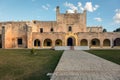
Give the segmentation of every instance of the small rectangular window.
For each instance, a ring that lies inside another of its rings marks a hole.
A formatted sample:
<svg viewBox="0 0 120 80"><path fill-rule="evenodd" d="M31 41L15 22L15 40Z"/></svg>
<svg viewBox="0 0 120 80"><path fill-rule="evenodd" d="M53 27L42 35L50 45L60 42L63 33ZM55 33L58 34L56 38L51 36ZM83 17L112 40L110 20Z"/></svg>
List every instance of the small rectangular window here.
<svg viewBox="0 0 120 80"><path fill-rule="evenodd" d="M52 33L54 31L52 27L51 30Z"/></svg>
<svg viewBox="0 0 120 80"><path fill-rule="evenodd" d="M68 28L68 31L72 31L72 27L70 25Z"/></svg>
<svg viewBox="0 0 120 80"><path fill-rule="evenodd" d="M40 33L43 33L43 28L40 28Z"/></svg>
<svg viewBox="0 0 120 80"><path fill-rule="evenodd" d="M22 45L22 38L19 38L17 42L18 42L18 45Z"/></svg>

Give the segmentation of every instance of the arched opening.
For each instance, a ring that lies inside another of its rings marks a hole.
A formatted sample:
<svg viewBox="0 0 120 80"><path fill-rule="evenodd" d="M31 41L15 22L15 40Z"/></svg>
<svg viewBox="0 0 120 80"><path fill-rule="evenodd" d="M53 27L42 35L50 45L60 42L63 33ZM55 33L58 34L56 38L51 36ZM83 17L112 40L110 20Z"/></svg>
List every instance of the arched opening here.
<svg viewBox="0 0 120 80"><path fill-rule="evenodd" d="M116 38L114 41L114 46L120 46L120 38Z"/></svg>
<svg viewBox="0 0 120 80"><path fill-rule="evenodd" d="M75 38L71 37L70 36L67 40L67 46L75 46Z"/></svg>
<svg viewBox="0 0 120 80"><path fill-rule="evenodd" d="M82 39L80 43L81 46L88 46L88 41L86 39Z"/></svg>
<svg viewBox="0 0 120 80"><path fill-rule="evenodd" d="M110 40L109 39L105 39L103 42L103 46L110 46Z"/></svg>
<svg viewBox="0 0 120 80"><path fill-rule="evenodd" d="M44 42L44 46L48 47L52 46L52 40L50 39L45 39Z"/></svg>
<svg viewBox="0 0 120 80"><path fill-rule="evenodd" d="M92 39L91 44L91 46L95 46L96 47L100 46L100 42L99 39Z"/></svg>
<svg viewBox="0 0 120 80"><path fill-rule="evenodd" d="M34 46L36 47L40 47L40 40L38 39L37 38L34 42Z"/></svg>
<svg viewBox="0 0 120 80"><path fill-rule="evenodd" d="M0 34L0 48L2 48L2 36Z"/></svg>
<svg viewBox="0 0 120 80"><path fill-rule="evenodd" d="M55 41L55 46L62 46L62 40L58 39Z"/></svg>

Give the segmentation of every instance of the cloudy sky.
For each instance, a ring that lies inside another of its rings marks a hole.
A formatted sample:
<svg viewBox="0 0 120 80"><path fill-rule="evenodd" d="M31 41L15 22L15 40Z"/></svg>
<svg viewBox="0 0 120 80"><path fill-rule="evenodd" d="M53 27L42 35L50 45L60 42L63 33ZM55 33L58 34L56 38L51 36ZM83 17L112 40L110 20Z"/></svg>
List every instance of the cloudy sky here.
<svg viewBox="0 0 120 80"><path fill-rule="evenodd" d="M112 31L119 27L120 27L120 0L0 0L0 22L7 21L25 21L32 20L49 21L54 21L56 19L56 15L55 10L56 6L60 6L60 9L61 13L65 13L67 9L69 13L74 13L74 10L76 10L81 13L82 12L86 9L87 11L87 26L102 26L108 30L106 31Z"/></svg>

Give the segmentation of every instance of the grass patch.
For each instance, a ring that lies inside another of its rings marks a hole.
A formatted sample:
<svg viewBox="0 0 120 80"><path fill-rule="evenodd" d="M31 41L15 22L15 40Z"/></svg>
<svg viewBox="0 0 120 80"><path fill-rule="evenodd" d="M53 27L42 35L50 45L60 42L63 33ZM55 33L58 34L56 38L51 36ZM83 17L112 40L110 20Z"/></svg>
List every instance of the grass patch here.
<svg viewBox="0 0 120 80"><path fill-rule="evenodd" d="M35 55L31 55L31 50L27 49L7 49L9 50L4 49L0 49L0 80L49 80L49 77L45 75L50 72L51 73L53 72L63 52L63 51L46 50L35 50L37 54Z"/></svg>
<svg viewBox="0 0 120 80"><path fill-rule="evenodd" d="M108 60L118 64L120 65L120 50L88 50L86 51L95 55Z"/></svg>

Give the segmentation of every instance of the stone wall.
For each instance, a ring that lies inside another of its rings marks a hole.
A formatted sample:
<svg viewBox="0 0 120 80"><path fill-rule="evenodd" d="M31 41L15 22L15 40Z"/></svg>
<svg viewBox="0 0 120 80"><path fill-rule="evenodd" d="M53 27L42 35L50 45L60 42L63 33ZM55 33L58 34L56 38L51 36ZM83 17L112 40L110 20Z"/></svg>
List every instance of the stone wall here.
<svg viewBox="0 0 120 80"><path fill-rule="evenodd" d="M27 27L26 29L26 23L24 22L8 22L4 23L0 26L1 28L4 27L4 29L2 29L4 34L2 34L4 38L3 37L4 45L3 43L4 48L20 48L18 47L23 48L27 47L26 46L26 41L27 37L26 32ZM22 40L22 45L18 45L18 42L17 42L20 37Z"/></svg>
<svg viewBox="0 0 120 80"><path fill-rule="evenodd" d="M44 48L48 47L52 48L57 45L62 46L68 46L68 44L69 40L72 44L69 45L78 46L89 46L90 48L93 47L98 47L102 48L103 47L107 47L120 46L120 33L106 32L103 33L102 31L102 27L87 27L86 29L86 11L85 11L82 13L76 13L78 12L72 13L60 13L60 11L59 7L57 7L56 14L56 21L18 21L4 22L0 22L0 34L2 37L0 41L2 43L2 47L5 48L37 48L35 47ZM20 45L18 45L18 39L22 39L22 44ZM40 32L41 27L43 30L43 32Z"/></svg>
<svg viewBox="0 0 120 80"><path fill-rule="evenodd" d="M87 27L87 32L103 32L103 31L102 27L96 26L90 26L92 27Z"/></svg>

